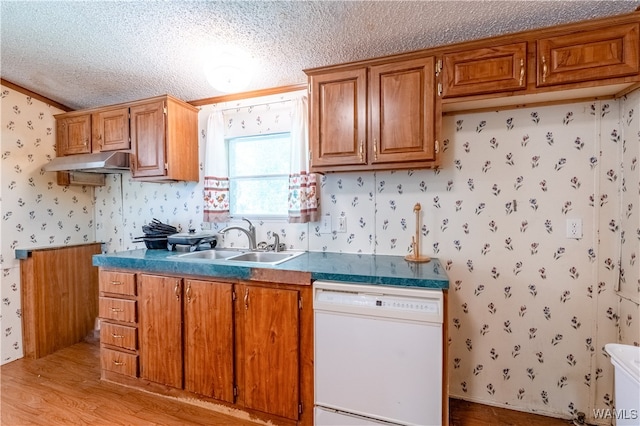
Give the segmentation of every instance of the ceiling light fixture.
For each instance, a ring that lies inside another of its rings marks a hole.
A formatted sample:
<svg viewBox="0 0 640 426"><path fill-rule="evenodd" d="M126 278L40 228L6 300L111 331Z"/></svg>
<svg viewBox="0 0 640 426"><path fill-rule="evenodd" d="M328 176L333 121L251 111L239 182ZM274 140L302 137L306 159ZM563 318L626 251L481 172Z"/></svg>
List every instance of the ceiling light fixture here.
<svg viewBox="0 0 640 426"><path fill-rule="evenodd" d="M233 93L242 91L247 88L252 78L253 69L251 57L243 50L237 47L230 46L226 46L217 50L208 58L209 63L205 68L205 72L208 82L217 90L224 93Z"/></svg>

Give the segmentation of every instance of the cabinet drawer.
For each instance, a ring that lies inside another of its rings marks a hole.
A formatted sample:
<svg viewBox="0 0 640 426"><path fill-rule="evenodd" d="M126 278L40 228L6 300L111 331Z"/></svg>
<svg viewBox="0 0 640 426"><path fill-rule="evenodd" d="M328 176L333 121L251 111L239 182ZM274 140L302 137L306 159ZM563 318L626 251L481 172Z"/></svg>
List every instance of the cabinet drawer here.
<svg viewBox="0 0 640 426"><path fill-rule="evenodd" d="M137 328L102 322L100 328L100 341L102 344L106 344L133 350L137 350Z"/></svg>
<svg viewBox="0 0 640 426"><path fill-rule="evenodd" d="M101 367L102 369L133 377L137 377L138 367L138 355L130 354L109 349L101 348Z"/></svg>
<svg viewBox="0 0 640 426"><path fill-rule="evenodd" d="M101 292L127 295L136 295L136 282L134 273L129 273L108 271L100 270L99 281L99 289Z"/></svg>
<svg viewBox="0 0 640 426"><path fill-rule="evenodd" d="M119 321L135 323L137 318L136 313L136 302L132 300L128 300L105 297L99 297L99 316L104 319L110 319Z"/></svg>

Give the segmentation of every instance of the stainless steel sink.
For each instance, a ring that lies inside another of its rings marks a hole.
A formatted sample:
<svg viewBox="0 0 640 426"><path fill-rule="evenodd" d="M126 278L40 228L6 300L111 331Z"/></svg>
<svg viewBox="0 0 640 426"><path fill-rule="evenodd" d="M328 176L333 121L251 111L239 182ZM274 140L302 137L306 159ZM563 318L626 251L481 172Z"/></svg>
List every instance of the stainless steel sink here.
<svg viewBox="0 0 640 426"><path fill-rule="evenodd" d="M305 252L262 252L253 251L228 258L227 260L232 261L252 262L254 263L269 264L273 265L281 263L294 258L304 253Z"/></svg>
<svg viewBox="0 0 640 426"><path fill-rule="evenodd" d="M232 250L219 250L214 249L210 250L197 251L178 255L176 256L180 258L195 259L204 259L211 260L222 259L226 259L244 253L244 251Z"/></svg>
<svg viewBox="0 0 640 426"><path fill-rule="evenodd" d="M177 258L186 259L221 260L273 265L279 264L294 258L304 253L296 251L274 252L239 250L212 249L187 253L176 255Z"/></svg>

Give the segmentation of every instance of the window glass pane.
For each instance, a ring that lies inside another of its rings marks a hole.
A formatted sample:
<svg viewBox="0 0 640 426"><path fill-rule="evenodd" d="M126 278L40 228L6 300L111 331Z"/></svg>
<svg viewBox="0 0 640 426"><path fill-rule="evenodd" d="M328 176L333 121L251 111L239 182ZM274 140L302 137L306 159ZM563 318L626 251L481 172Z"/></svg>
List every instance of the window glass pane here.
<svg viewBox="0 0 640 426"><path fill-rule="evenodd" d="M229 142L229 177L242 176L270 175L277 174L284 175L289 173L290 151L290 133L282 133L280 134L264 135L231 139Z"/></svg>
<svg viewBox="0 0 640 426"><path fill-rule="evenodd" d="M286 217L288 213L288 177L290 169L290 133L281 133L280 134L260 135L232 139L228 140L229 154L230 204L230 214L237 217L246 216L271 217L275 216Z"/></svg>
<svg viewBox="0 0 640 426"><path fill-rule="evenodd" d="M230 191L231 207L230 214L234 216L286 216L288 212L288 176L274 177L256 179L252 178L244 179L235 179L230 181Z"/></svg>

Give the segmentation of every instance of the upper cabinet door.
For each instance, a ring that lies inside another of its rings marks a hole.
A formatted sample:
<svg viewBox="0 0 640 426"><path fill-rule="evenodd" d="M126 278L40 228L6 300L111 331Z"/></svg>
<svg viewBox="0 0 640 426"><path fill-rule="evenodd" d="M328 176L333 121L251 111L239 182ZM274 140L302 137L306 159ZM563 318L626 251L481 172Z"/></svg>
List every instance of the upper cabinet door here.
<svg viewBox="0 0 640 426"><path fill-rule="evenodd" d="M592 31L579 32L566 35L539 40L537 44L537 86L544 86L620 77L637 74L639 70L639 24L635 23L609 27Z"/></svg>
<svg viewBox="0 0 640 426"><path fill-rule="evenodd" d="M131 168L133 177L147 177L164 176L166 173L166 144L165 121L165 105L164 101L156 101L150 103L132 106L130 109L131 143Z"/></svg>
<svg viewBox="0 0 640 426"><path fill-rule="evenodd" d="M92 117L93 123L93 146L94 151L106 151L127 150L130 148L129 127L129 107L123 108L111 109L94 113Z"/></svg>
<svg viewBox="0 0 640 426"><path fill-rule="evenodd" d="M527 68L527 42L516 43L486 48L482 48L460 51L443 55L443 91L442 95L444 98L482 94L525 89L527 84L526 74Z"/></svg>
<svg viewBox="0 0 640 426"><path fill-rule="evenodd" d="M366 110L367 72L365 68L311 76L310 134L311 166L318 167L366 164Z"/></svg>
<svg viewBox="0 0 640 426"><path fill-rule="evenodd" d="M436 116L441 115L436 109L435 70L435 57L417 59L372 66L370 70L370 83L371 111L370 118L371 130L369 148L369 160L371 164L400 162L432 161L436 159L435 144L437 123Z"/></svg>
<svg viewBox="0 0 640 426"><path fill-rule="evenodd" d="M91 114L74 116L62 118L57 120L57 156L87 153L91 153Z"/></svg>

